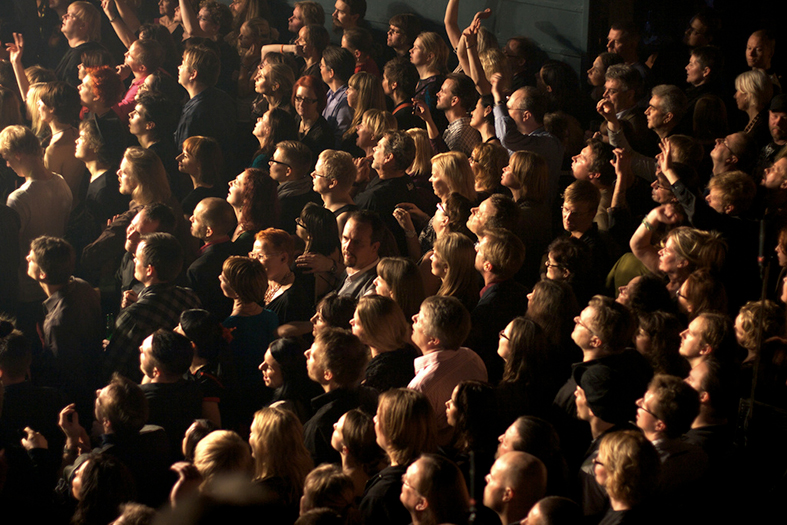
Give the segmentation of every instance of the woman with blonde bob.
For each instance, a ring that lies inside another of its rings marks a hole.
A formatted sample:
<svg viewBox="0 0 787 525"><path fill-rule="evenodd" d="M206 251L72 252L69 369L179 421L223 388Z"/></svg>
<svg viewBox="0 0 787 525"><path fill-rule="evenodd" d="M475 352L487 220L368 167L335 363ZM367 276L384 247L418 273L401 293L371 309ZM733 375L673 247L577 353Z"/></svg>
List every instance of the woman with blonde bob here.
<svg viewBox="0 0 787 525"><path fill-rule="evenodd" d="M475 189L475 178L468 159L465 154L455 151L451 151L437 155L432 158L432 176L430 180L433 185L435 195L443 201L452 193L459 193L472 202L476 202L477 197Z"/></svg>
<svg viewBox="0 0 787 525"><path fill-rule="evenodd" d="M501 182L503 171L509 163L509 156L507 150L499 144L489 143L481 143L474 147L471 157L469 157L470 165L474 175L475 181L475 189L478 194L478 201L480 202L493 193L497 193L501 186Z"/></svg>
<svg viewBox="0 0 787 525"><path fill-rule="evenodd" d="M502 184L511 190L513 198L521 207L525 206L530 207L541 205L544 201L548 189L549 169L545 158L539 154L528 151L517 151L510 157L508 166L502 171Z"/></svg>
<svg viewBox="0 0 787 525"><path fill-rule="evenodd" d="M354 334L369 347L372 359L367 366L363 384L382 392L395 388L405 388L414 376L414 359L420 354L410 343L411 329L401 309L393 299L376 295L361 297L350 324Z"/></svg>
<svg viewBox="0 0 787 525"><path fill-rule="evenodd" d="M602 438L597 458L593 461L595 479L608 493L611 507L600 523L602 524L637 522L645 516L643 506L656 488L660 462L658 454L654 447L641 432L634 430L627 430L607 434Z"/></svg>
<svg viewBox="0 0 787 525"><path fill-rule="evenodd" d="M431 257L431 273L442 280L437 295L457 297L470 312L478 302L479 292L479 276L474 267L476 254L473 241L465 235L453 232L449 232L436 240Z"/></svg>
<svg viewBox="0 0 787 525"><path fill-rule="evenodd" d="M403 311L405 319L409 320L419 311L421 303L425 297L423 280L417 266L412 260L401 257L387 257L381 259L377 267L377 277L374 282L376 294L393 299Z"/></svg>
<svg viewBox="0 0 787 525"><path fill-rule="evenodd" d="M410 464L417 460L422 453L436 451L436 439L435 416L430 402L424 394L410 389L392 389L380 395L376 415L374 419L377 442L387 454L390 464L368 483L363 498L359 504L363 523L407 523L411 521L409 513L398 499L402 489L402 477Z"/></svg>
<svg viewBox="0 0 787 525"><path fill-rule="evenodd" d="M372 155L374 148L387 131L395 131L399 128L396 119L390 112L374 108L366 110L363 114L361 121L355 129L357 133L356 145L363 150L367 157Z"/></svg>
<svg viewBox="0 0 787 525"><path fill-rule="evenodd" d="M313 463L309 453L303 443L303 428L299 420L291 411L275 407L266 407L256 412L251 427L250 444L254 461L254 481L278 494L278 500L290 511L297 515L305 479L313 467Z"/></svg>
<svg viewBox="0 0 787 525"><path fill-rule="evenodd" d="M767 73L759 69L752 69L737 76L735 80L736 92L734 96L738 109L746 113L749 119L744 131L759 143L763 140L770 141L768 122L769 117L768 106L773 96L773 84Z"/></svg>

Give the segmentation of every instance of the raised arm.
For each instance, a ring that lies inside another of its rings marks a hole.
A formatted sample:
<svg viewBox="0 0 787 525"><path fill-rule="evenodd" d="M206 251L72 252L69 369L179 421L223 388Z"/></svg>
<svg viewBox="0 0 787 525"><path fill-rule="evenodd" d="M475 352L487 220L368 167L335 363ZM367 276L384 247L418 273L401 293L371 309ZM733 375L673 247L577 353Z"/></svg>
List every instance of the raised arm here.
<svg viewBox="0 0 787 525"><path fill-rule="evenodd" d="M123 44L128 49L137 38L134 31L131 30L123 17L119 14L114 0L102 0L102 7L112 27Z"/></svg>
<svg viewBox="0 0 787 525"><path fill-rule="evenodd" d="M478 92L482 95L487 95L491 93L491 85L484 72L478 52L477 43L477 34L480 24L476 27L470 26L463 32L463 40L465 41L467 65L467 68L463 68L466 74L472 78L476 85Z"/></svg>
<svg viewBox="0 0 787 525"><path fill-rule="evenodd" d="M462 32L458 24L458 8L459 0L449 0L446 8L444 20L445 28L451 44L452 48L456 49L458 47Z"/></svg>
<svg viewBox="0 0 787 525"><path fill-rule="evenodd" d="M135 34L141 25L134 9L124 0L114 0L119 14L132 34Z"/></svg>
<svg viewBox="0 0 787 525"><path fill-rule="evenodd" d="M181 14L181 18L185 32L191 37L207 37L207 35L200 27L198 17L198 13L194 11L194 8L189 0L179 0L179 5Z"/></svg>
<svg viewBox="0 0 787 525"><path fill-rule="evenodd" d="M680 218L672 204L666 204L651 210L636 230L630 241L630 246L634 254L651 272L656 273L659 271L659 251L652 243L652 235L654 230L660 223L669 224L677 223Z"/></svg>
<svg viewBox="0 0 787 525"><path fill-rule="evenodd" d="M17 83L23 101L26 101L27 93L30 85L24 70L22 59L24 47L24 41L22 33L13 33L14 43L10 43L6 44L6 48L9 54L9 59L13 68Z"/></svg>

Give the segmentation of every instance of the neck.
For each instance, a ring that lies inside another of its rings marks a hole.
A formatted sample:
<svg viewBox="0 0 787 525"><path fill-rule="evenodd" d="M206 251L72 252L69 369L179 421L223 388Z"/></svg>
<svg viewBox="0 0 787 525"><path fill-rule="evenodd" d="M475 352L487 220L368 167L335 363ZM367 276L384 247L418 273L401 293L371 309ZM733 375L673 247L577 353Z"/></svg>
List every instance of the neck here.
<svg viewBox="0 0 787 525"><path fill-rule="evenodd" d="M27 181L36 180L49 180L54 176L53 172L47 169L44 164L43 158L35 158L30 165L24 166L19 170L23 173L17 173L24 177Z"/></svg>
<svg viewBox="0 0 787 525"><path fill-rule="evenodd" d="M201 187L213 187L203 182L198 182L194 176L193 175L189 175L192 182L192 184L194 188Z"/></svg>
<svg viewBox="0 0 787 525"><path fill-rule="evenodd" d="M663 126L653 130L657 133L657 134L661 140L662 140L668 136L672 128Z"/></svg>
<svg viewBox="0 0 787 525"><path fill-rule="evenodd" d="M432 69L427 65L422 65L420 66L416 66L419 76L421 80L437 75L439 71Z"/></svg>
<svg viewBox="0 0 787 525"><path fill-rule="evenodd" d="M500 277L495 274L487 272L483 272L483 277L485 286L499 282L503 281Z"/></svg>
<svg viewBox="0 0 787 525"><path fill-rule="evenodd" d="M75 48L82 44L89 42L87 38L81 35L77 36L74 36L70 38L67 37L68 44L70 48Z"/></svg>
<svg viewBox="0 0 787 525"><path fill-rule="evenodd" d="M334 92L338 91L341 87L345 85L345 82L342 81L338 79L334 78L327 84L330 89Z"/></svg>
<svg viewBox="0 0 787 525"><path fill-rule="evenodd" d="M161 384L172 384L177 382L180 380L180 376L169 376L160 373L154 377L150 379L150 383Z"/></svg>
<svg viewBox="0 0 787 525"><path fill-rule="evenodd" d="M203 240L206 244L210 244L213 243L213 244L230 241L231 240L229 234L224 234L226 235L214 235L208 238L203 239Z"/></svg>
<svg viewBox="0 0 787 525"><path fill-rule="evenodd" d="M517 189L511 188L509 188L512 194L512 199L513 197L514 202L518 202L524 195L524 193L521 188Z"/></svg>
<svg viewBox="0 0 787 525"><path fill-rule="evenodd" d="M192 374L196 373L201 367L208 363L206 359L199 357L195 355L193 359L189 369Z"/></svg>
<svg viewBox="0 0 787 525"><path fill-rule="evenodd" d="M348 193L340 194L332 192L327 192L329 193L321 194L322 199L324 203L324 207L331 211L334 211L338 209L347 204L353 204L354 202L351 196Z"/></svg>
<svg viewBox="0 0 787 525"><path fill-rule="evenodd" d="M617 499L610 496L610 504L613 510L617 511L621 511L630 510L632 506L628 503Z"/></svg>
<svg viewBox="0 0 787 525"><path fill-rule="evenodd" d="M716 417L712 414L712 410L705 404L700 404L700 411L691 426L692 429L696 429L714 425L726 425L728 422L727 418Z"/></svg>
<svg viewBox="0 0 787 525"><path fill-rule="evenodd" d="M305 128L309 128L318 120L320 116L319 114L314 114L316 115L303 115L301 118L302 126Z"/></svg>
<svg viewBox="0 0 787 525"><path fill-rule="evenodd" d="M198 95L209 87L201 83L191 83L187 86L184 86L188 93L190 99Z"/></svg>
<svg viewBox="0 0 787 525"><path fill-rule="evenodd" d="M259 304L255 303L246 303L237 298L234 301L232 313L231 315L236 316L250 316L257 315L261 313L263 309Z"/></svg>
<svg viewBox="0 0 787 525"><path fill-rule="evenodd" d="M583 362L586 362L604 357L612 354L604 347L598 347L600 348L583 349Z"/></svg>
<svg viewBox="0 0 787 525"><path fill-rule="evenodd" d="M50 130L53 136L58 133L60 133L73 128L73 126L69 124L65 124L53 118L49 123Z"/></svg>
<svg viewBox="0 0 787 525"><path fill-rule="evenodd" d="M142 148L147 149L154 144L158 142L154 140L148 133L144 133L136 136L139 143Z"/></svg>
<svg viewBox="0 0 787 525"><path fill-rule="evenodd" d="M591 433L594 440L603 434L603 433L614 426L613 424L602 420L597 417L593 416L590 421Z"/></svg>
<svg viewBox="0 0 787 525"><path fill-rule="evenodd" d="M467 111L463 109L460 105L456 107L452 107L444 111L447 120L449 124L466 116L467 116Z"/></svg>
<svg viewBox="0 0 787 525"><path fill-rule="evenodd" d="M394 102L394 106L397 106L402 103L408 100L405 96L400 93L398 89L393 91L392 90L391 98Z"/></svg>
<svg viewBox="0 0 787 525"><path fill-rule="evenodd" d="M265 94L264 93L263 97L268 104L269 108L278 107L283 99L275 93Z"/></svg>
<svg viewBox="0 0 787 525"><path fill-rule="evenodd" d="M91 175L91 182L101 174L109 169L109 166L102 163L96 159L87 161L83 161Z"/></svg>
<svg viewBox="0 0 787 525"><path fill-rule="evenodd" d="M485 142L491 139L496 137L496 133L493 125L488 123L489 122L485 122L477 129L480 133L482 138L482 142Z"/></svg>
<svg viewBox="0 0 787 525"><path fill-rule="evenodd" d="M64 284L50 284L40 281L39 280L39 284L47 296L50 297L64 286Z"/></svg>
<svg viewBox="0 0 787 525"><path fill-rule="evenodd" d="M390 170L383 167L382 169L378 171L378 175L381 180L388 180L401 177L406 176L406 172L401 170Z"/></svg>

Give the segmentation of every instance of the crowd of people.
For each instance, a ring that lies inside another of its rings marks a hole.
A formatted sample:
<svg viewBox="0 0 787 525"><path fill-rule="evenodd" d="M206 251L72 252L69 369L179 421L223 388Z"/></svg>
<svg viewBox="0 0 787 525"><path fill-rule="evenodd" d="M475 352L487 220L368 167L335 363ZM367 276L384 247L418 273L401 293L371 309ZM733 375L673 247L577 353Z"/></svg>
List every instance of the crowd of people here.
<svg viewBox="0 0 787 525"><path fill-rule="evenodd" d="M787 379L787 101L775 61L775 34L759 28L744 42L724 37L731 12L705 8L645 42L635 22L612 22L601 54L588 57L587 83L565 62L550 59L527 35L509 38L502 46L484 23L498 14L486 8L460 26L459 0L447 0L444 31L435 32L415 13L395 14L385 35L365 22L366 0L336 0L329 32L321 3L296 1L286 27L277 28L267 0L177 0L48 0L9 15L0 76L0 294L0 507L6 517L53 523L94 524L201 523L256 519L278 524L621 524L736 519L773 519L785 492ZM745 50L746 69L730 67Z"/></svg>

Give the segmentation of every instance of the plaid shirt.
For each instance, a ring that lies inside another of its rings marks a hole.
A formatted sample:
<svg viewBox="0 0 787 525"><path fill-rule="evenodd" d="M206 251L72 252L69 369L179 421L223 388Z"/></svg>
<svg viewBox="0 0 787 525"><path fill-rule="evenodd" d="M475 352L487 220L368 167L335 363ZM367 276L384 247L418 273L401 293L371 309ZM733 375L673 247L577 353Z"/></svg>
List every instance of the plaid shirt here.
<svg viewBox="0 0 787 525"><path fill-rule="evenodd" d="M139 348L144 339L160 328L173 329L179 322L180 313L188 309L199 308L201 304L197 296L191 289L175 286L168 283L161 283L148 286L140 293L137 301L123 310L116 319L115 328L111 341L106 349L104 363L105 377L109 377L113 372L117 372L132 380L140 382L142 374L139 367Z"/></svg>
<svg viewBox="0 0 787 525"><path fill-rule="evenodd" d="M481 142L481 136L479 132L470 126L470 117L463 117L450 123L443 134L443 139L450 151L459 151L470 157L475 146Z"/></svg>

